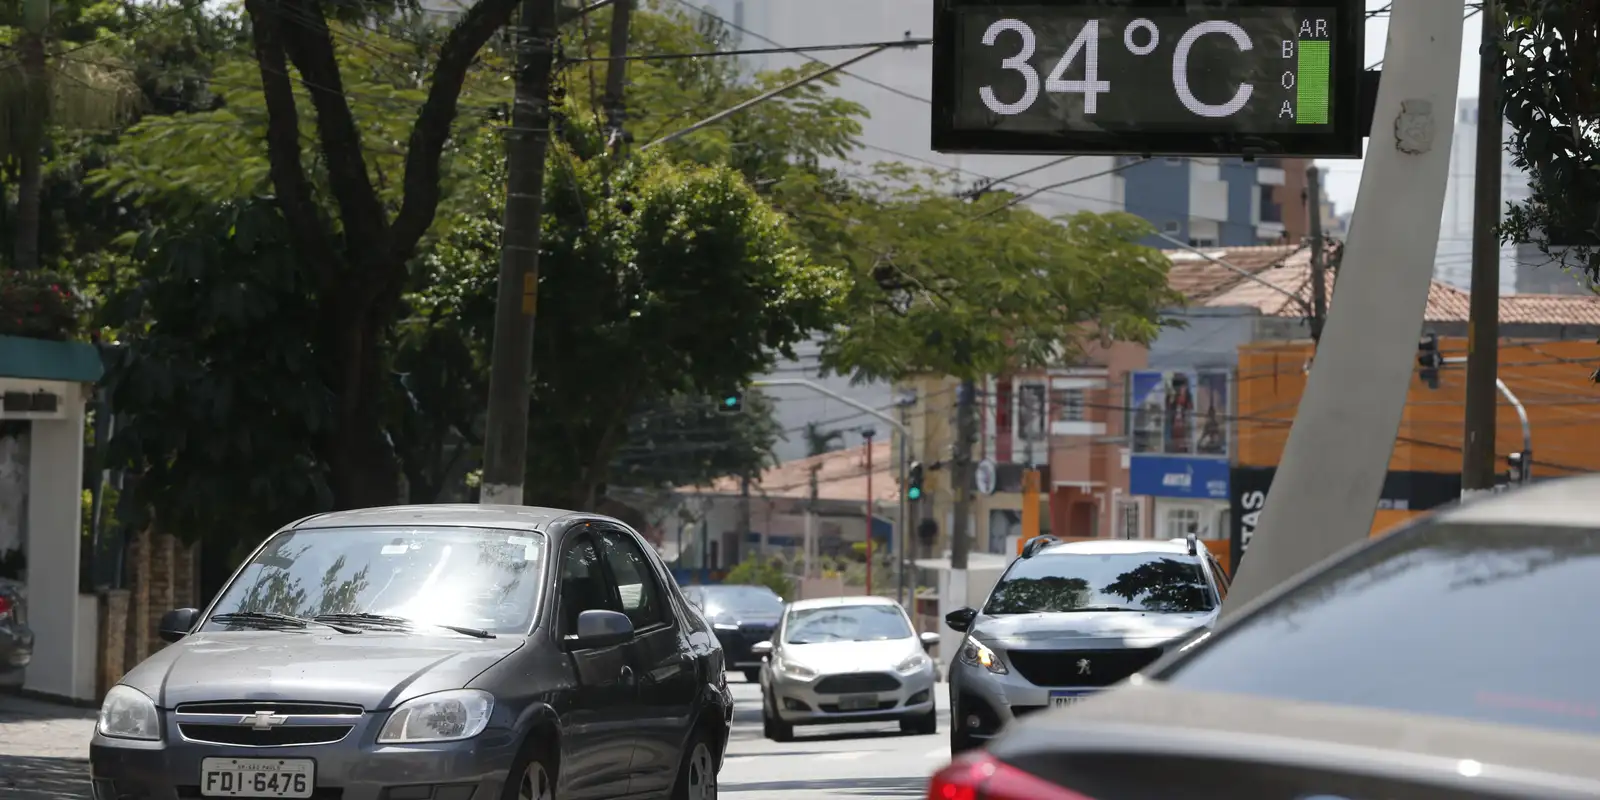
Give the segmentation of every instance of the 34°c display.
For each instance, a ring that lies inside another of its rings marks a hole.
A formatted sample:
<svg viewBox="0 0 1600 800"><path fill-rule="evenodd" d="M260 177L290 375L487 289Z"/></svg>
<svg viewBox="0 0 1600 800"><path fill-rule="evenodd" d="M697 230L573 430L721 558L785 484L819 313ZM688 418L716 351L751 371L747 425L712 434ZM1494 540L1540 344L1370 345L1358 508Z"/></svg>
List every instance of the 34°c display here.
<svg viewBox="0 0 1600 800"><path fill-rule="evenodd" d="M1082 153L1152 155L1231 155L1359 157L1362 132L1357 130L1362 18L1360 5L1330 0L1328 5L1274 5L1257 2L1191 4L1150 2L1002 4L984 0L939 0L935 24L933 148L944 152Z"/></svg>

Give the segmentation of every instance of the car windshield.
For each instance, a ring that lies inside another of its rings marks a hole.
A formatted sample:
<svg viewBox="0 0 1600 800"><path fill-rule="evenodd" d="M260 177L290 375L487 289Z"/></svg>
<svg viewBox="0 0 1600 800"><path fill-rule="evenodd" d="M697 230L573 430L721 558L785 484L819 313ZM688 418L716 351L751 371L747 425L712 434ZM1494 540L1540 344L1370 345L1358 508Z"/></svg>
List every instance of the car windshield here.
<svg viewBox="0 0 1600 800"><path fill-rule="evenodd" d="M423 625L456 625L494 633L523 633L531 622L543 579L545 538L539 533L456 527L351 527L295 530L279 533L251 560L221 594L211 616L233 613L279 614L308 619L327 614L366 614L398 617ZM233 623L207 622L208 630L228 629Z"/></svg>
<svg viewBox="0 0 1600 800"><path fill-rule="evenodd" d="M1017 559L995 587L982 613L992 615L1121 610L1160 613L1193 613L1211 611L1216 602L1197 557L1159 553L1042 553L1027 559Z"/></svg>
<svg viewBox="0 0 1600 800"><path fill-rule="evenodd" d="M1185 688L1385 709L1600 734L1600 684L1594 680L1593 665L1600 660L1600 640L1587 635L1600 602L1600 529L1496 525L1462 525L1439 521L1396 532L1328 568L1202 645L1157 677Z"/></svg>
<svg viewBox="0 0 1600 800"><path fill-rule="evenodd" d="M910 638L913 634L904 614L896 605L863 605L830 606L793 610L789 612L786 622L785 642L791 644L811 644L833 642L881 641Z"/></svg>
<svg viewBox="0 0 1600 800"><path fill-rule="evenodd" d="M701 590L700 602L707 614L758 614L776 616L782 609L784 604L783 599L766 587L744 586L725 586L721 587L706 587Z"/></svg>

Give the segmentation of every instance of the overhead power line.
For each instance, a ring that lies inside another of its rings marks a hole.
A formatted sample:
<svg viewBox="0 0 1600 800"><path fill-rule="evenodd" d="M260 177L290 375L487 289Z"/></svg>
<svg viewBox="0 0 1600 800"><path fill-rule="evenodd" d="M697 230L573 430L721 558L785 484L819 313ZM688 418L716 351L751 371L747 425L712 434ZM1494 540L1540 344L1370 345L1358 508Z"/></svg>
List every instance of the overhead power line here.
<svg viewBox="0 0 1600 800"><path fill-rule="evenodd" d="M780 54L797 54L832 51L878 49L893 47L917 47L931 45L932 40L907 38L899 40L829 45L819 45L711 51L684 53L659 53L619 56L601 56L563 59L565 63L607 62L614 61L656 61Z"/></svg>

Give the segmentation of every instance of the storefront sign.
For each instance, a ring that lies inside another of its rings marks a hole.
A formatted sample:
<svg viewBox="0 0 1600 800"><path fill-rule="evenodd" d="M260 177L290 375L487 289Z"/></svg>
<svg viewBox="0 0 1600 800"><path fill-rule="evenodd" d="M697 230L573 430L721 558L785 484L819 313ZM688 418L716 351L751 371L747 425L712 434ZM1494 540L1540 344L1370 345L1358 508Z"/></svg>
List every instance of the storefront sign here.
<svg viewBox="0 0 1600 800"><path fill-rule="evenodd" d="M1229 464L1221 459L1174 456L1145 455L1133 455L1130 460L1129 486L1131 494L1157 497L1228 500L1229 496Z"/></svg>

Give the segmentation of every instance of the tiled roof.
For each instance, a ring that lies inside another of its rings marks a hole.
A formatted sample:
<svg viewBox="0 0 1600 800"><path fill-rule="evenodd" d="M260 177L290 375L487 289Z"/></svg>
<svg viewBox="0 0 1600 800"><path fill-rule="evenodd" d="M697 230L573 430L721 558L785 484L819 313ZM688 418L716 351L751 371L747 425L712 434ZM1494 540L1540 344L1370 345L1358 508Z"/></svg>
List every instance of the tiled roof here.
<svg viewBox="0 0 1600 800"><path fill-rule="evenodd" d="M1241 269L1231 270L1188 251L1166 251L1174 266L1169 270L1169 284L1189 298L1191 305L1210 307L1256 308L1266 316L1304 317L1311 296L1309 252L1285 246L1218 248L1204 251ZM1600 295L1564 295L1520 294L1500 298L1500 322L1509 324L1600 325ZM1469 317L1468 292L1434 280L1430 289L1425 319L1429 322L1465 322ZM1328 276L1328 299L1332 305L1334 280Z"/></svg>
<svg viewBox="0 0 1600 800"><path fill-rule="evenodd" d="M769 468L751 486L752 495L801 499L810 497L810 477L813 466L817 467L818 499L864 502L867 494L866 446L859 446L816 456L788 461ZM896 502L899 494L890 442L884 438L872 443L872 494L879 503ZM736 495L740 493L739 478L725 477L716 480L709 486L686 489L686 493Z"/></svg>

